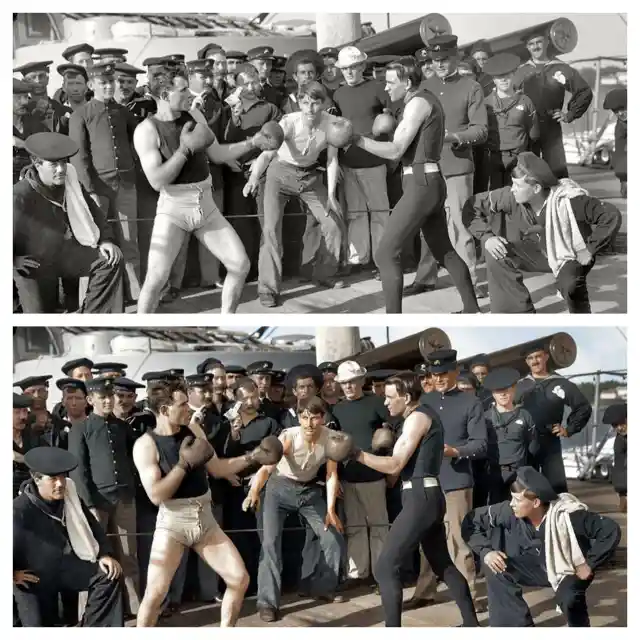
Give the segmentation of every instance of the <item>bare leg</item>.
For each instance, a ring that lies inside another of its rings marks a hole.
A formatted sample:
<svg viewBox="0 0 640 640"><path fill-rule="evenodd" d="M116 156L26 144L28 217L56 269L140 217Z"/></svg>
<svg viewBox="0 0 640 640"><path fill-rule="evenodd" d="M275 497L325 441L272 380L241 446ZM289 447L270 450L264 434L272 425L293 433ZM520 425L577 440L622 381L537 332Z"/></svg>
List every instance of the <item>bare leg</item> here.
<svg viewBox="0 0 640 640"><path fill-rule="evenodd" d="M232 627L236 625L247 588L249 584L249 576L239 552L225 533L218 526L209 531L203 540L193 547L201 557L226 583L226 589L221 606L220 621L220 627Z"/></svg>
<svg viewBox="0 0 640 640"><path fill-rule="evenodd" d="M195 232L197 238L225 267L227 271L221 295L221 313L235 313L240 300L245 281L250 269L250 263L243 244L236 232L226 219L217 211L210 216L205 224Z"/></svg>
<svg viewBox="0 0 640 640"><path fill-rule="evenodd" d="M138 301L137 310L138 314L155 312L159 303L161 292L168 279L173 264L181 248L187 233L175 224L168 215L157 214L154 223L150 244L147 271L145 279Z"/></svg>
<svg viewBox="0 0 640 640"><path fill-rule="evenodd" d="M170 586L172 580L182 558L185 548L182 544L173 538L164 530L157 529L154 534L151 551L145 592L138 611L136 627L148 627L155 626L161 611L161 607Z"/></svg>

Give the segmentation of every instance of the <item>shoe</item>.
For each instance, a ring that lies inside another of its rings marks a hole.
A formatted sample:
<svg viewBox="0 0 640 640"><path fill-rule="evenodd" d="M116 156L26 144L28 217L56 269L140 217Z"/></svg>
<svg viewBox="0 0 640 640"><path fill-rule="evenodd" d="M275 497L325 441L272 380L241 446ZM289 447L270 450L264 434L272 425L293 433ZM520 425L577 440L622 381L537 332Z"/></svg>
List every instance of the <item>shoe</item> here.
<svg viewBox="0 0 640 640"><path fill-rule="evenodd" d="M276 609L272 607L264 606L262 607L258 607L258 612L260 620L264 622L269 623L275 622L278 618L278 613Z"/></svg>
<svg viewBox="0 0 640 640"><path fill-rule="evenodd" d="M170 287L167 291L163 296L161 300L162 303L166 303L171 302L178 298L180 291L177 287Z"/></svg>
<svg viewBox="0 0 640 640"><path fill-rule="evenodd" d="M431 597L413 597L403 603L403 609L411 610L425 607L434 605L436 602L435 598Z"/></svg>
<svg viewBox="0 0 640 640"><path fill-rule="evenodd" d="M403 296L409 296L418 295L422 293L434 291L436 289L436 285L426 285L414 282L403 289Z"/></svg>
<svg viewBox="0 0 640 640"><path fill-rule="evenodd" d="M328 603L344 603L347 599L344 594L340 593L334 593L336 594L319 595L313 596L309 596L314 600L321 602Z"/></svg>
<svg viewBox="0 0 640 640"><path fill-rule="evenodd" d="M334 281L327 280L314 278L312 283L317 286L330 289L341 289L347 287L346 283L342 280L338 279Z"/></svg>
<svg viewBox="0 0 640 640"><path fill-rule="evenodd" d="M262 293L264 294L259 294L259 300L262 306L268 308L273 308L279 306L279 302L277 296L274 294Z"/></svg>

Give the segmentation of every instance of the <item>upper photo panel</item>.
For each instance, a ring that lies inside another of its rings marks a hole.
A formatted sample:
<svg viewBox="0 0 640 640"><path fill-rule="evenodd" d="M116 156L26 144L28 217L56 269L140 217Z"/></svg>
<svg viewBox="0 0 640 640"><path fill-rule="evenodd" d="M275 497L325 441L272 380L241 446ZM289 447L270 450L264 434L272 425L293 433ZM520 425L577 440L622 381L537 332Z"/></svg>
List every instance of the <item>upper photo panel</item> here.
<svg viewBox="0 0 640 640"><path fill-rule="evenodd" d="M625 14L317 14L309 13L213 14L13 14L13 307L15 313L627 313L627 19Z"/></svg>

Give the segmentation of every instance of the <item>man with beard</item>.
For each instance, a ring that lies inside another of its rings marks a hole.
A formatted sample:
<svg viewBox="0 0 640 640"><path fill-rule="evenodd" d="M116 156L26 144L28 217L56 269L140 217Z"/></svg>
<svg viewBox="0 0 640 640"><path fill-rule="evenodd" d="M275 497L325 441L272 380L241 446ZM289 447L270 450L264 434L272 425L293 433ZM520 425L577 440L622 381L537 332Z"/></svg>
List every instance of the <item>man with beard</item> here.
<svg viewBox="0 0 640 640"><path fill-rule="evenodd" d="M610 518L592 512L573 495L566 493L558 495L546 478L531 467L521 467L511 487L511 500L477 509L469 513L463 524L464 539L481 559L487 584L490 627L535 627L531 612L523 597L523 587L550 587L554 590L555 601L566 618L569 627L590 627L586 591L595 579L594 573L609 559L620 542L621 534L620 526Z"/></svg>
<svg viewBox="0 0 640 640"><path fill-rule="evenodd" d="M13 78L13 185L21 179L21 174L31 163L31 158L25 146L25 140L34 133L47 132L48 128L42 123L40 119L32 115L29 110L31 86L25 82Z"/></svg>
<svg viewBox="0 0 640 640"><path fill-rule="evenodd" d="M320 396L327 405L332 406L336 404L340 399L342 395L342 391L339 384L336 381L338 367L335 362L324 362L317 366L323 375L323 383L321 389Z"/></svg>
<svg viewBox="0 0 640 640"><path fill-rule="evenodd" d="M563 459L561 438L568 438L581 432L589 421L592 411L589 401L574 383L551 371L549 365L550 354L546 345L539 341L527 346L522 353L530 372L516 386L515 403L523 406L531 414L536 427L539 449L532 466L543 474L557 493L567 493L567 483ZM565 421L565 408L571 409Z"/></svg>
<svg viewBox="0 0 640 640"><path fill-rule="evenodd" d="M610 109L617 118L614 135L615 140L615 144L612 161L615 175L619 179L621 188L621 198L627 198L627 125L628 114L627 107L627 89L618 88L609 92L605 98L603 105L603 109Z"/></svg>
<svg viewBox="0 0 640 640"><path fill-rule="evenodd" d="M65 108L57 101L48 97L47 92L50 74L49 68L53 62L49 61L29 63L13 69L13 73L21 73L24 81L31 85L31 94L33 101L28 108L28 112L42 122L50 132L63 134L67 134L69 130L69 121Z"/></svg>
<svg viewBox="0 0 640 640"><path fill-rule="evenodd" d="M57 622L58 592L74 593L88 592L88 599L80 627L124 627L120 577L122 568L111 555L111 548L99 524L77 494L74 483L67 478L78 462L69 452L47 447L39 447L25 454L25 464L29 468L31 480L13 504L13 573L14 595L21 624L25 627L52 627Z"/></svg>
<svg viewBox="0 0 640 640"><path fill-rule="evenodd" d="M28 426L29 420L29 410L33 405L33 397L23 394L19 394L13 393L13 498L17 497L23 483L29 479L29 471L24 462L24 456L28 451L37 447L46 446L46 442Z"/></svg>
<svg viewBox="0 0 640 640"><path fill-rule="evenodd" d="M484 246L490 297L491 313L536 313L529 291L523 282L523 274L527 272L553 273L558 289L566 303L570 313L591 313L587 277L594 265L598 254L611 244L620 227L622 220L621 212L612 204L590 196L586 190L569 178L558 181L546 162L531 152L524 152L518 156L517 163L512 172L513 186L475 195L466 202L464 209L469 231Z"/></svg>
<svg viewBox="0 0 640 640"><path fill-rule="evenodd" d="M261 87L260 96L266 101L278 106L281 104L283 97L282 92L271 85L270 74L273 65L274 55L274 49L269 46L261 46L250 49L247 53L247 62L255 67L259 75L259 79Z"/></svg>
<svg viewBox="0 0 640 640"><path fill-rule="evenodd" d="M114 381L109 378L95 378L86 383L89 401L94 410L83 422L69 432L69 451L74 454L78 463L71 476L76 486L78 494L84 503L94 514L107 533L114 534L114 544L115 556L122 565L126 595L126 606L129 614L136 615L140 603L139 576L136 547L135 476L131 452L133 436L129 425L114 415Z"/></svg>
<svg viewBox="0 0 640 640"><path fill-rule="evenodd" d="M107 215L107 219L111 221L118 244L123 254L126 287L125 298L134 301L138 299L140 291L140 258L137 234L137 204L135 156L132 141L137 122L128 109L114 100L115 88L115 66L111 63L96 64L88 70L90 79L89 85L95 95L90 101L71 115L69 126L69 135L79 148L72 160L80 182L94 201Z"/></svg>

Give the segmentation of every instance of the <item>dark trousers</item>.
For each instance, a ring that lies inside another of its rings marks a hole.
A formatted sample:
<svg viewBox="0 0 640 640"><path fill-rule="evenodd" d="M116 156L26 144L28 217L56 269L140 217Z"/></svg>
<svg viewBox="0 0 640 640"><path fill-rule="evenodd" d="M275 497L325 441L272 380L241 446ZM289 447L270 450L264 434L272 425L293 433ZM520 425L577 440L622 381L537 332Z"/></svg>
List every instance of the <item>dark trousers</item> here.
<svg viewBox="0 0 640 640"><path fill-rule="evenodd" d="M531 150L537 155L547 162L555 176L559 179L568 177L568 171L563 141L561 124L552 119L540 119L540 136L537 140L532 141Z"/></svg>
<svg viewBox="0 0 640 640"><path fill-rule="evenodd" d="M475 145L473 148L474 172L473 179L473 194L482 193L496 187L490 187L491 167L491 152L486 145Z"/></svg>
<svg viewBox="0 0 640 640"><path fill-rule="evenodd" d="M51 627L57 620L58 592L77 592L88 591L88 598L81 626L90 627L124 627L124 607L121 580L109 580L98 564L82 561L75 554L65 558L54 576L40 576L40 583L30 584L28 589L14 586L14 595L20 620L23 627Z"/></svg>
<svg viewBox="0 0 640 640"><path fill-rule="evenodd" d="M316 484L302 484L280 476L271 476L267 483L262 509L263 519L263 528L262 550L258 573L258 606L279 609L281 591L282 551L282 536L285 519L289 513L296 512L307 521L318 537L322 553L316 567L311 581L312 595L327 595L335 593L338 584L343 542L340 534L331 527L325 531L326 501L322 495L321 487Z"/></svg>
<svg viewBox="0 0 640 640"><path fill-rule="evenodd" d="M523 281L523 272L534 272L549 273L550 269L547 258L541 252L537 242L524 240L518 244L509 243L507 258L497 260L485 251L491 313L536 313L530 294ZM575 261L571 261L564 264L556 277L556 284L571 313L591 313L587 284L586 279L594 263L584 266Z"/></svg>
<svg viewBox="0 0 640 640"><path fill-rule="evenodd" d="M530 610L522 595L522 586L550 587L545 570L543 557L534 554L508 557L506 572L495 574L483 563L483 571L486 578L490 627L521 627L534 626ZM590 627L586 598L586 590L593 580L581 580L574 576L566 576L561 582L555 594L555 599L567 619L569 627Z"/></svg>
<svg viewBox="0 0 640 640"><path fill-rule="evenodd" d="M556 493L568 492L568 488L563 459L561 441L559 437L546 434L538 440L540 445L538 454L534 457L533 466L548 479Z"/></svg>
<svg viewBox="0 0 640 640"><path fill-rule="evenodd" d="M518 151L488 151L487 160L489 168L488 190L492 190L499 189L506 186L511 186L512 182L511 172L517 161Z"/></svg>
<svg viewBox="0 0 640 640"><path fill-rule="evenodd" d="M58 278L75 279L88 276L89 280L85 298L79 310L80 313L123 313L123 307L115 308L115 302L118 298L123 274L123 263L120 259L114 266L109 266L97 249L80 245L77 241L72 239L65 241L54 265L42 265L27 277L14 274L14 280L17 287L21 305L24 313L54 313L58 307Z"/></svg>
<svg viewBox="0 0 640 640"><path fill-rule="evenodd" d="M489 504L488 500L491 481L489 469L489 464L487 460L475 460L471 462L473 478L473 493L472 504L474 509Z"/></svg>
<svg viewBox="0 0 640 640"><path fill-rule="evenodd" d="M444 518L446 506L444 495L440 487L425 488L421 486L422 478L415 478L413 488L403 490L403 509L395 520L385 541L384 547L374 568L374 576L379 586L387 627L401 627L402 585L400 573L404 560L420 545L436 576L445 582L462 615L464 626L478 626L476 615L468 584L451 559L447 546Z"/></svg>
<svg viewBox="0 0 640 640"><path fill-rule="evenodd" d="M444 206L446 195L446 182L440 173L414 174L405 175L403 182L404 194L393 210L384 228L384 233L374 259L380 272L387 313L402 313L402 301L403 276L401 264L401 254L406 243L422 230L423 237L438 264L443 265L449 273L462 299L464 311L471 313L479 311L468 267L456 252L451 243L448 232Z"/></svg>

